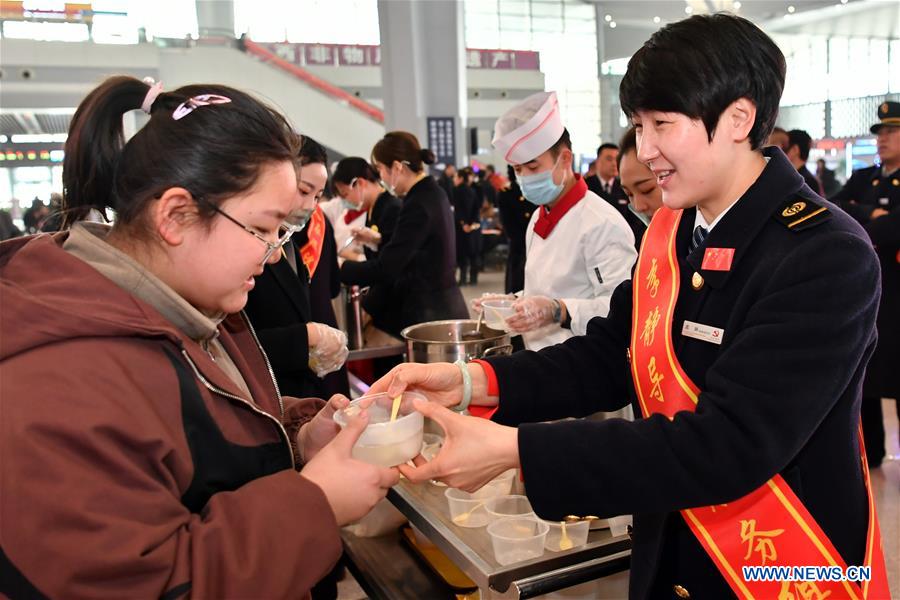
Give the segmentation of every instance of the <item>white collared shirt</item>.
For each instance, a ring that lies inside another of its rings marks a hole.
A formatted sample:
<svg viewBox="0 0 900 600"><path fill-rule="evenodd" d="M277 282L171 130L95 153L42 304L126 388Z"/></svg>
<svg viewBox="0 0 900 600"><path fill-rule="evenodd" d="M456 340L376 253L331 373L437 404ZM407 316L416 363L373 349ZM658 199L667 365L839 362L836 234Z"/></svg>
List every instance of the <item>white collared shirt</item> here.
<svg viewBox="0 0 900 600"><path fill-rule="evenodd" d="M702 227L707 230L707 234L711 232L714 227L718 224L725 215L740 199L740 197L734 201L715 218L712 223L708 224L698 207L696 211L694 227L692 231L696 229L697 225Z"/></svg>

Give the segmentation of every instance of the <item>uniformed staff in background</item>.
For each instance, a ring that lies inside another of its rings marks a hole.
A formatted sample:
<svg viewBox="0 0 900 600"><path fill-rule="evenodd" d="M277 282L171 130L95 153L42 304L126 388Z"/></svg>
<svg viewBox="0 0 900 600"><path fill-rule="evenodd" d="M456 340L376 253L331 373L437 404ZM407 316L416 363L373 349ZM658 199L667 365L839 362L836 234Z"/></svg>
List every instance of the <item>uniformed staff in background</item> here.
<svg viewBox="0 0 900 600"><path fill-rule="evenodd" d="M832 198L864 227L877 251L882 269L882 294L878 320L878 344L868 367L863 391L862 420L869 463L874 467L880 466L885 454L885 437L881 398L900 399L900 380L896 375L900 350L900 254L900 102L883 102L878 109L878 122L869 129L877 136L877 147L881 164L855 171L841 191Z"/></svg>
<svg viewBox="0 0 900 600"><path fill-rule="evenodd" d="M619 146L612 143L602 143L597 150L597 158L595 162L595 174L587 176L584 179L590 190L604 199L619 210L624 215L627 211L628 198L621 186L618 169Z"/></svg>
<svg viewBox="0 0 900 600"><path fill-rule="evenodd" d="M795 129L788 132L788 148L785 152L788 158L793 165L803 177L810 189L821 196L823 195L823 191L821 183L809 170L806 165L812 145L812 138L805 130Z"/></svg>
<svg viewBox="0 0 900 600"><path fill-rule="evenodd" d="M498 193L497 202L503 229L509 240L509 248L505 278L504 292L508 294L524 289L524 280L526 252L525 247L525 236L530 218L537 206L526 200L518 184L514 168L510 165L508 169L509 185Z"/></svg>

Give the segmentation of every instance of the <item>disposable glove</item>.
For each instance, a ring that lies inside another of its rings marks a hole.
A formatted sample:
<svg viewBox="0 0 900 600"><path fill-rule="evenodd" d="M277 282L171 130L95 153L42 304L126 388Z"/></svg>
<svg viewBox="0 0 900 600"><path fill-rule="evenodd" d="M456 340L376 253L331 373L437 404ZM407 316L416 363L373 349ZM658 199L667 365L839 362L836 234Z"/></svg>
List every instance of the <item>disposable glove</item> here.
<svg viewBox="0 0 900 600"><path fill-rule="evenodd" d="M320 378L341 368L349 353L347 346L347 337L344 332L321 323L308 323L307 327L309 331L311 340L315 340L314 344L310 343L308 367Z"/></svg>

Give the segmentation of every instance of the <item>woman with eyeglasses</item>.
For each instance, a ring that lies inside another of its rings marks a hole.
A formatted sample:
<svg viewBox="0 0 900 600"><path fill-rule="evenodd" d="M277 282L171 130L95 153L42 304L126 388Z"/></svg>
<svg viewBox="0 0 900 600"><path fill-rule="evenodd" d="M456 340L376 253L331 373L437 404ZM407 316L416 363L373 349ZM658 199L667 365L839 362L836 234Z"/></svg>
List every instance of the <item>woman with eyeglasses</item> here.
<svg viewBox="0 0 900 600"><path fill-rule="evenodd" d="M434 164L435 156L431 150L421 148L418 139L408 131L394 131L386 134L373 148L372 159L386 190L402 199L402 206L391 241L380 246L378 256L363 262L343 262L340 275L343 283L364 286L379 284L391 284L398 303L396 315L380 327L398 338L402 329L410 325L436 320L468 318L468 309L455 279L456 253L454 226L449 201L445 192L425 170L425 165Z"/></svg>
<svg viewBox="0 0 900 600"><path fill-rule="evenodd" d="M278 252L283 259L266 265L249 296L245 311L254 327L269 358L282 393L297 397L327 397L335 393L349 394L347 375L343 366L348 354L346 334L338 329L331 301L340 292L336 246L332 227L317 204L327 183L326 150L312 138L304 137L298 156L299 164L298 186L300 202L298 212L303 222L292 227L292 234Z"/></svg>
<svg viewBox="0 0 900 600"><path fill-rule="evenodd" d="M25 237L0 244L0 415L0 485L4 491L0 509L0 594L10 597L302 597L334 565L342 549L337 527L363 517L398 479L396 471L353 461L350 450L367 423L365 413L338 434L330 416L348 401L338 395L329 402L282 397L253 327L241 312L265 264L279 261L284 234L301 223L297 165L298 140L283 116L241 91L218 85L190 85L169 92L130 77L112 77L88 94L74 115L66 147L63 176L68 230L56 234ZM122 115L138 108L151 115L147 123L126 143ZM80 221L93 208L118 214L113 226Z"/></svg>

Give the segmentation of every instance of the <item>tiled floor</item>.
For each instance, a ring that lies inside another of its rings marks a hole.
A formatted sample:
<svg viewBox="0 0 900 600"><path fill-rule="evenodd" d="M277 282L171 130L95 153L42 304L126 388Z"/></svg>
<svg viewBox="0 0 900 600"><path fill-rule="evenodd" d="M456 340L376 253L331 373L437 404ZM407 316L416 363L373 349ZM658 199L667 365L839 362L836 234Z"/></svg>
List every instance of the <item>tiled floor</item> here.
<svg viewBox="0 0 900 600"><path fill-rule="evenodd" d="M893 598L900 598L900 441L898 437L897 413L893 400L884 400L885 427L888 433L887 450L888 456L880 468L872 470L871 478L875 496L891 590ZM461 289L468 302L486 292L503 292L503 272L488 272L480 274L478 286L466 286ZM563 594L558 597L573 598L615 598L624 596L627 583L623 577L618 577L599 588L595 588L585 595L577 592L573 594ZM339 599L344 600L359 600L365 598L363 591L348 573L347 579L339 585Z"/></svg>

